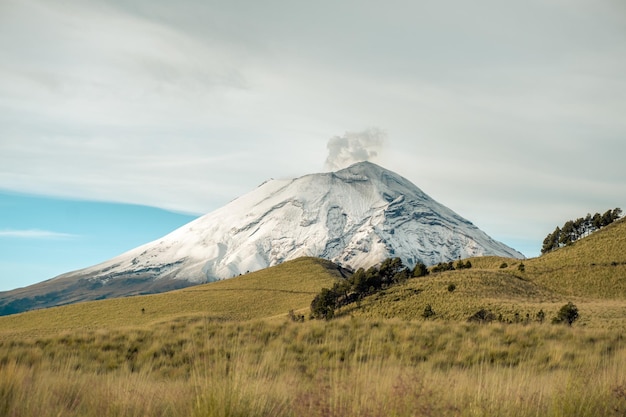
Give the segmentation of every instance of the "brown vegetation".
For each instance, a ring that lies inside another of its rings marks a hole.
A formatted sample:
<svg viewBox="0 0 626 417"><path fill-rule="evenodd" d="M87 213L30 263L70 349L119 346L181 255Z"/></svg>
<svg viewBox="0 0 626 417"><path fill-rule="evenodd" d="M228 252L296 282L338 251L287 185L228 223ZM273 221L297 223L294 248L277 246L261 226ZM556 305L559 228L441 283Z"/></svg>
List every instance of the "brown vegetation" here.
<svg viewBox="0 0 626 417"><path fill-rule="evenodd" d="M307 258L259 273L162 295L93 302L0 318L0 416L34 416L271 416L275 417L388 416L626 416L626 258L626 223L619 221L584 239L536 259L526 260L522 271L519 260L496 258L471 258L472 269L445 271L407 280L340 308L332 321L302 320L315 294L332 284L341 273L329 262ZM567 302L575 304L580 316L571 326L549 324ZM489 324L467 322L468 318L482 310L492 319Z"/></svg>

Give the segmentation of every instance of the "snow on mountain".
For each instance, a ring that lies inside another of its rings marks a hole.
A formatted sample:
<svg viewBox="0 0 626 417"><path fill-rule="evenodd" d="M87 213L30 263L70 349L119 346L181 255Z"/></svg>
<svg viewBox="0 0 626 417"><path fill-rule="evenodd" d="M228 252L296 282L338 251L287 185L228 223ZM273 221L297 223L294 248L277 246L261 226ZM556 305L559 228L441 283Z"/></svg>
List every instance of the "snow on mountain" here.
<svg viewBox="0 0 626 417"><path fill-rule="evenodd" d="M522 254L491 238L468 221L432 199L405 178L369 162L362 162L336 172L307 175L295 179L267 181L256 189L213 212L199 218L158 240L142 246L104 263L73 274L104 282L134 273L150 274L156 279L178 279L197 283L218 280L261 269L303 256L321 257L352 268L372 266L389 257L399 257L410 267L420 261L428 265L473 256L490 255L523 258Z"/></svg>
<svg viewBox="0 0 626 417"><path fill-rule="evenodd" d="M409 268L420 262L430 265L472 256L490 255L523 258L522 254L491 238L471 223L432 199L406 179L373 163L361 162L340 171L309 175L289 180L271 180L215 211L199 218L165 236L98 265L62 275L40 283L0 294L0 315L88 300L162 292L199 283L229 278L303 256L322 257L346 267L356 268L373 266L390 257L400 257Z"/></svg>

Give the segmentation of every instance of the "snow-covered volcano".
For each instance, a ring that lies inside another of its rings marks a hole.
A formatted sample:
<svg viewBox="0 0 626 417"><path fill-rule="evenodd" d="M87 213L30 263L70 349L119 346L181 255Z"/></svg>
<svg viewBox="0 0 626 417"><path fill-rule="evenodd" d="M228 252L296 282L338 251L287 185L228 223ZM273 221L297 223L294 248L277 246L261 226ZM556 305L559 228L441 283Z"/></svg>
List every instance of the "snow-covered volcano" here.
<svg viewBox="0 0 626 417"><path fill-rule="evenodd" d="M183 279L194 282L214 281L261 269L303 256L321 257L351 268L372 266L389 257L400 257L409 267L420 261L428 265L472 256L491 255L522 258L522 254L492 239L471 223L432 199L403 177L370 162L361 162L337 172L308 175L294 179L267 181L256 189L213 212L197 219L162 238L83 272L104 271L97 279L106 279L117 274L140 270L154 270L155 277Z"/></svg>
<svg viewBox="0 0 626 417"><path fill-rule="evenodd" d="M389 257L400 257L408 267L422 262L428 265L473 256L490 255L523 258L522 254L488 236L467 220L432 199L405 178L370 162L362 162L336 172L314 174L292 179L267 181L256 189L221 208L197 219L158 240L139 247L99 265L60 276L45 283L52 285L55 281L91 283L93 287L104 287L119 282L132 283L133 290L126 295L139 292L145 286L147 293L187 285L229 278L303 256L322 257L347 267L370 267Z"/></svg>

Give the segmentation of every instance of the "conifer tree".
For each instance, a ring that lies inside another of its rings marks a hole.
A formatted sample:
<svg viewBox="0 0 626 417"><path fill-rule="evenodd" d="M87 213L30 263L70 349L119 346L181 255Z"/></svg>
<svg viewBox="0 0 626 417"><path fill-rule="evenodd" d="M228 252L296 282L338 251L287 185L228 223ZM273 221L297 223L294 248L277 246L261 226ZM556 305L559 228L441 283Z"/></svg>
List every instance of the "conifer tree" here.
<svg viewBox="0 0 626 417"><path fill-rule="evenodd" d="M622 210L618 208L607 210L603 215L597 213L593 215L589 214L585 217L567 221L561 228L557 227L554 232L547 235L543 242L541 253L544 254L560 247L569 245L578 240L618 220L622 214Z"/></svg>

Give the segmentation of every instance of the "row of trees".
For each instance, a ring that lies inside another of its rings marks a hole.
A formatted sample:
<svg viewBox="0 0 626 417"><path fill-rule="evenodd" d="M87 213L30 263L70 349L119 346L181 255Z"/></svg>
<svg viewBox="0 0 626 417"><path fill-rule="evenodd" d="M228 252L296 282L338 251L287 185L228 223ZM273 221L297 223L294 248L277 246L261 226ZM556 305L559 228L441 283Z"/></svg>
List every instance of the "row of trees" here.
<svg viewBox="0 0 626 417"><path fill-rule="evenodd" d="M316 319L324 319L329 320L334 317L336 309L357 301L382 289L402 283L412 277L422 277L429 274L429 270L423 263L419 263L411 270L404 266L400 258L389 258L382 262L380 268L372 267L367 270L361 268L348 278L335 282L332 288L323 288L319 294L314 298L311 304L311 316ZM580 317L576 306L570 302L563 306L552 320L553 323L564 323L570 325ZM495 314L488 310L481 309L467 320L484 323L496 320ZM442 271L455 270L453 262L439 264L431 269ZM424 310L422 316L427 319L436 316L435 312L429 303ZM471 268L471 263L459 260L457 264L456 269L464 269ZM290 311L289 316L294 321L304 321L304 316ZM536 314L536 320L542 323L545 319L545 312L541 310ZM457 287L451 283L448 287L448 292L453 292ZM516 314L515 322L520 322L521 318ZM530 321L530 317L527 313L526 321ZM501 314L498 321L503 321Z"/></svg>
<svg viewBox="0 0 626 417"><path fill-rule="evenodd" d="M569 245L581 238L586 236L612 223L621 217L622 211L619 207L612 210L608 210L603 214L597 213L593 215L589 214L586 217L567 221L562 227L558 227L544 239L541 253L543 254L559 248L565 246Z"/></svg>
<svg viewBox="0 0 626 417"><path fill-rule="evenodd" d="M311 313L314 318L321 319L331 319L334 315L335 309L359 300L366 296L387 287L404 282L411 277L420 277L428 274L428 269L423 263L418 263L412 270L404 266L399 257L385 259L379 267L372 267L366 270L360 268L350 277L336 282L332 288L323 288L311 303Z"/></svg>
<svg viewBox="0 0 626 417"><path fill-rule="evenodd" d="M568 304L563 305L552 320L552 324L566 324L570 326L579 318L579 312L577 307L571 302L566 303ZM482 323L490 323L494 321L505 322L501 314L496 317L496 314L486 309L481 309L468 318L468 322ZM528 323L532 320L529 314L526 314L526 319L524 320L520 317L519 313L515 313L515 317L513 321L509 321L509 323ZM545 313L542 308L536 315L535 320L540 323L543 323L546 317ZM422 316L426 318L432 317L435 314L432 310L431 306L428 304Z"/></svg>
<svg viewBox="0 0 626 417"><path fill-rule="evenodd" d="M423 277L429 275L429 268L420 261L412 270L404 266L402 260L398 257L385 259L379 267L371 267L366 270L360 268L349 278L336 282L332 288L324 288L314 299L311 304L311 316L318 319L329 319L333 317L335 309L359 300L378 291L387 287L405 282L409 278ZM430 271L434 273L453 270L468 269L472 267L471 261L458 260L455 266L453 262L440 263L432 267ZM448 290L452 292L454 288Z"/></svg>
<svg viewBox="0 0 626 417"><path fill-rule="evenodd" d="M456 262L456 266L451 262L443 263L441 262L436 265L432 267L431 272L436 273L440 272L456 270L467 269L471 268L473 266L469 260L466 261L460 260Z"/></svg>

